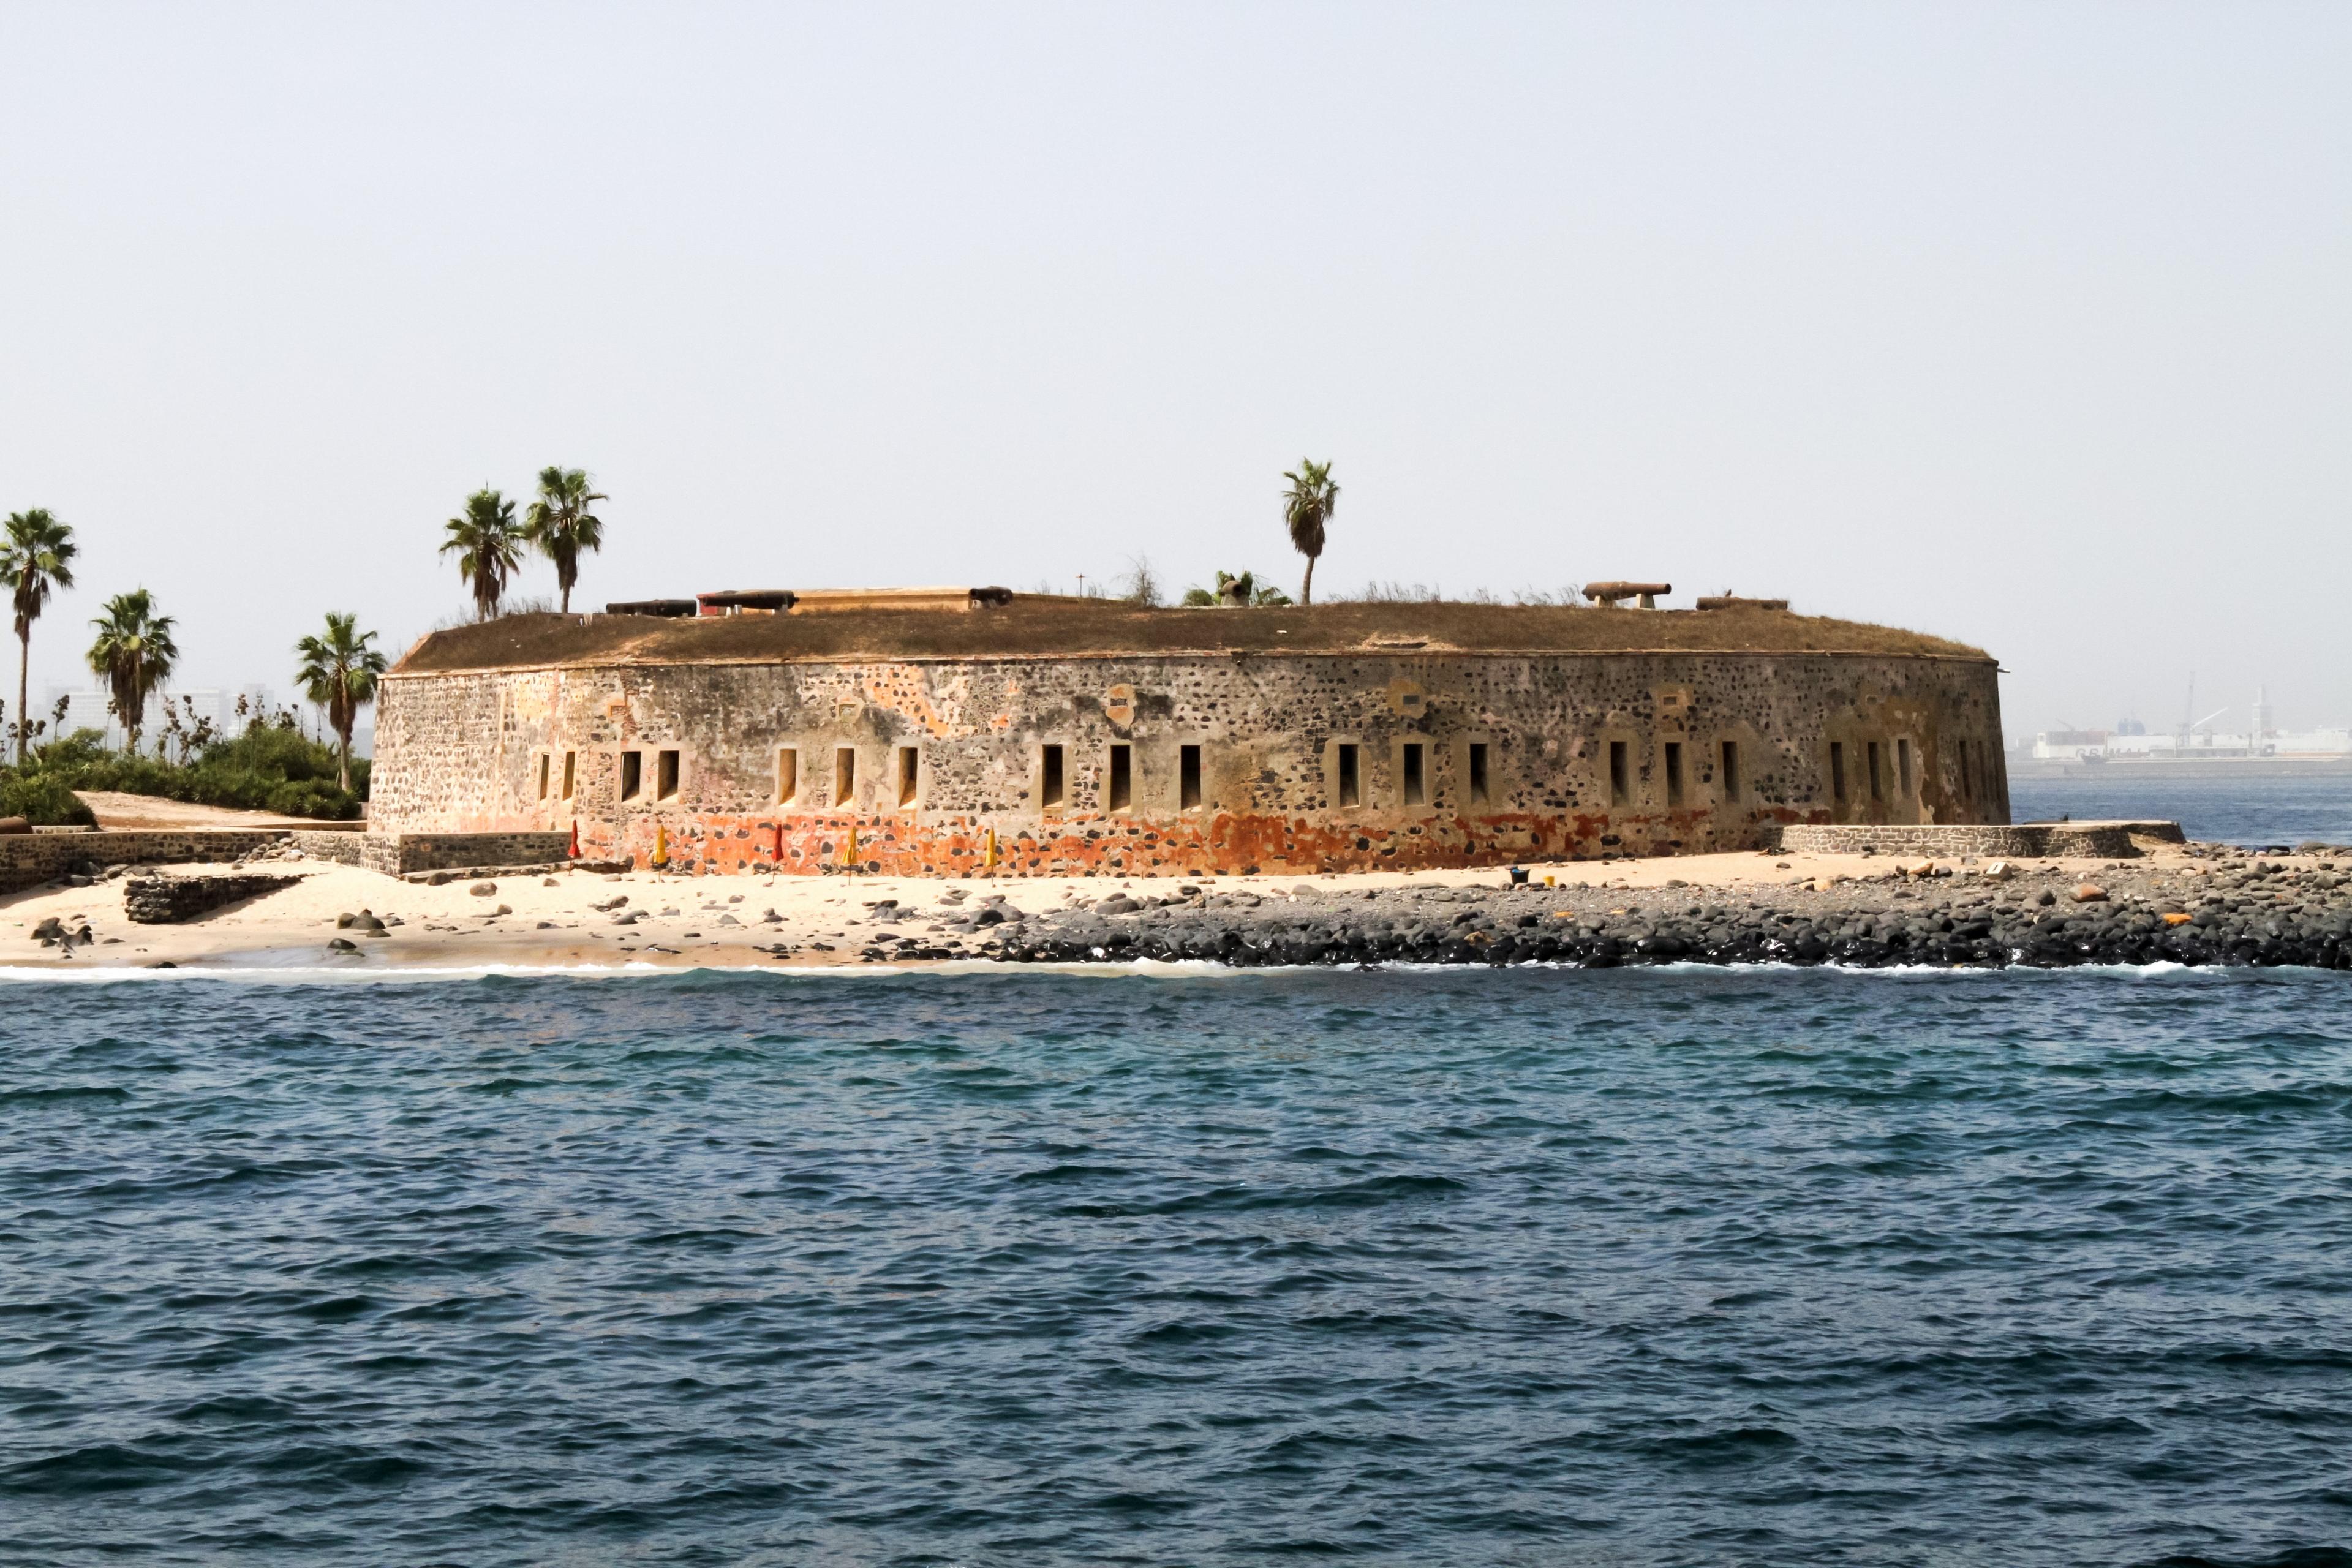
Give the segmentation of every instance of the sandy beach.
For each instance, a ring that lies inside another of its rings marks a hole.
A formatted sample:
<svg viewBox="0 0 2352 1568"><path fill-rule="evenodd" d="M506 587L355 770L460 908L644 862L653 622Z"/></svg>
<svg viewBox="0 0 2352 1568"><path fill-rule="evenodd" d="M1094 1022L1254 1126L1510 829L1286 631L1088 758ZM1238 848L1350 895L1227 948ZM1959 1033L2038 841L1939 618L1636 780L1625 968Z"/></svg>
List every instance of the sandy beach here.
<svg viewBox="0 0 2352 1568"><path fill-rule="evenodd" d="M0 900L0 965L19 968L311 966L352 970L426 967L873 965L863 954L885 939L902 946L917 936L928 958L879 960L895 967L982 958L990 930L941 929L992 900L1032 918L1123 893L1138 899L1165 899L1183 889L1268 900L1449 888L1505 888L1509 877L1497 869L1320 876L919 879L865 877L713 876L570 871L424 885L331 863L262 860L248 868L293 875L294 884L175 925L132 924L124 912L124 884L137 875L195 876L224 868L143 868L83 887L47 886ZM1776 891L1823 885L1868 900L1872 888L1902 881L1895 858L1744 853L1532 867L1534 885L1550 878L1563 892L1689 890L1689 894L1769 901ZM2042 879L2062 882L2097 875L2116 862L2038 859L2020 868ZM2127 863L2137 876L2193 870L2201 863L2176 847ZM33 933L50 919L88 942L44 945ZM383 922L380 936L365 927L366 914ZM1979 868L1952 867L1964 884Z"/></svg>

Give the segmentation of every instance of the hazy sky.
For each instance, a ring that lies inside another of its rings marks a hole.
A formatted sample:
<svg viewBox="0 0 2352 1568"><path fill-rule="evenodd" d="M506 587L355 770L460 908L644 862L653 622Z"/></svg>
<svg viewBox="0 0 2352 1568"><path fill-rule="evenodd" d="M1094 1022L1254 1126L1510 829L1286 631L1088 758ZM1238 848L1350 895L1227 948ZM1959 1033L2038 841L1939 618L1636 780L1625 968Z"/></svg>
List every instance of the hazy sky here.
<svg viewBox="0 0 2352 1568"><path fill-rule="evenodd" d="M1420 580L1459 593L1626 576L1790 597L1802 609L1910 625L1983 644L2003 658L2008 728L2178 718L2193 668L2202 711L2269 685L2284 723L2351 722L2352 6L2334 5L98 5L1 8L0 510L47 505L80 532L81 584L36 629L34 682L73 681L101 597L143 583L180 618L185 685L288 679L290 644L331 608L356 610L396 650L465 602L438 530L482 482L521 492L546 462L586 465L608 492L609 548L584 568L583 602L728 587L1102 580L1145 554L1177 585L1247 565L1297 582L1279 521L1279 473L1304 455L1332 458L1344 490L1318 585ZM552 594L552 568L534 563L520 591Z"/></svg>

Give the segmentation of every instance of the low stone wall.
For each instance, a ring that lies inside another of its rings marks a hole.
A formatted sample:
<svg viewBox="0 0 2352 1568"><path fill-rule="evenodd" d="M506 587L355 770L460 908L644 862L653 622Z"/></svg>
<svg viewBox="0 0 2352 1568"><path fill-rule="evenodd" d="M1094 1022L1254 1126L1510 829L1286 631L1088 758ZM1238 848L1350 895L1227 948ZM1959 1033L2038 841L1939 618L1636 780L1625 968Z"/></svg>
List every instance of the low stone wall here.
<svg viewBox="0 0 2352 1568"><path fill-rule="evenodd" d="M310 830L294 830L288 836L293 847L309 858L355 866L363 865L363 834L355 831Z"/></svg>
<svg viewBox="0 0 2352 1568"><path fill-rule="evenodd" d="M177 923L234 902L269 892L300 880L298 875L242 873L229 875L151 876L128 879L123 889L126 916L132 923Z"/></svg>
<svg viewBox="0 0 2352 1568"><path fill-rule="evenodd" d="M403 876L415 872L483 867L530 865L561 861L569 856L570 834L562 832L516 832L421 834L366 834L362 838L355 863L387 875Z"/></svg>
<svg viewBox="0 0 2352 1568"><path fill-rule="evenodd" d="M0 893L15 892L58 878L84 860L100 865L232 861L253 849L286 839L284 829L187 829L184 830L125 830L0 836Z"/></svg>
<svg viewBox="0 0 2352 1568"><path fill-rule="evenodd" d="M1982 858L2125 858L2138 854L2134 837L2178 843L2184 839L2177 823L2157 821L1998 825L1789 825L1779 829L1778 847L1786 852L1824 854L1876 853L1951 858L1971 855Z"/></svg>

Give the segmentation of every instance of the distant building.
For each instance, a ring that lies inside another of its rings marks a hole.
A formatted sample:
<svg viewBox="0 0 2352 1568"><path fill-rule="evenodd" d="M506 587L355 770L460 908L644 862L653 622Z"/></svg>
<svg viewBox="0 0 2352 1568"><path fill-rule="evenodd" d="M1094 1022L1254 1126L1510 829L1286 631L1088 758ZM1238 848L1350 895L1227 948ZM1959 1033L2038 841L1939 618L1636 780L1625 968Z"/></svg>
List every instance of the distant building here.
<svg viewBox="0 0 2352 1568"><path fill-rule="evenodd" d="M151 750L155 738L168 727L163 704L168 700L187 723L210 720L215 738L235 736L251 721L268 716L270 711L270 688L259 682L232 689L213 688L182 689L150 695L142 721L142 750ZM36 721L47 720L61 699L67 702L66 716L54 732L61 737L84 729L100 731L110 747L120 748L128 740L122 726L110 711L111 693L100 689L70 689L52 685L32 716ZM236 710L240 696L246 700L246 716L240 718Z"/></svg>
<svg viewBox="0 0 2352 1568"><path fill-rule="evenodd" d="M2192 760L2234 758L2325 758L2352 755L2352 728L2340 727L2286 731L2276 729L2273 710L2263 688L2252 706L2251 728L2243 731L2216 731L2202 725L2151 735L2138 721L2121 721L2114 731L2053 729L2038 732L2027 754L2034 761L2084 762Z"/></svg>

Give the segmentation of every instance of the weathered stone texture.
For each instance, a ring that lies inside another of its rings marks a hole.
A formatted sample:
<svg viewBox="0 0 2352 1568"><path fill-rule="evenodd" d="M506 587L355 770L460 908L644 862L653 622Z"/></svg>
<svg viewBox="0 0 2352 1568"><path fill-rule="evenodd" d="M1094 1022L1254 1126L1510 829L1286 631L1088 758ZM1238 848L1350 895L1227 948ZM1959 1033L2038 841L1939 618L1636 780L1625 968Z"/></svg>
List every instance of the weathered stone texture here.
<svg viewBox="0 0 2352 1568"><path fill-rule="evenodd" d="M392 876L451 868L535 865L565 859L569 851L570 834L568 829L443 833L368 833L360 843L353 863Z"/></svg>
<svg viewBox="0 0 2352 1568"><path fill-rule="evenodd" d="M284 840L287 832L268 829L194 829L187 830L127 830L0 836L0 892L16 891L59 877L79 864L89 861L100 867L126 864L230 861L259 847Z"/></svg>
<svg viewBox="0 0 2352 1568"><path fill-rule="evenodd" d="M124 885L124 902L127 918L133 923L177 923L234 902L273 891L299 880L299 876L284 874L230 874L225 875L153 876L129 879Z"/></svg>
<svg viewBox="0 0 2352 1568"><path fill-rule="evenodd" d="M674 863L814 872L848 863L896 873L951 874L982 868L992 829L1003 869L1016 874L1392 868L1757 846L1766 826L1801 822L2005 823L2008 814L1995 668L1985 658L1908 653L1241 653L677 664L393 674L380 698L372 835L578 831L583 855L648 860L660 836ZM1182 747L1199 746L1202 803L1188 809L1179 797ZM1043 801L1045 746L1062 747L1064 799ZM1339 801L1341 746L1357 747L1359 802ZM1129 747L1130 799L1108 799L1117 746ZM1407 800L1407 746L1423 746L1422 799ZM1471 799L1471 747L1486 748L1486 799ZM903 747L917 755L911 800L899 801ZM849 799L835 799L842 751L854 756ZM783 751L795 757L793 797L779 799ZM1612 789L1612 743L1624 747L1623 796ZM637 755L639 790L622 797L625 753ZM1724 742L1737 748L1737 793L1721 775ZM1673 799L1669 746L1679 749L1680 800ZM1833 789L1832 745L1843 763L1844 799ZM663 753L675 752L676 788L667 794Z"/></svg>
<svg viewBox="0 0 2352 1568"><path fill-rule="evenodd" d="M352 830L312 830L296 829L286 835L291 846L308 858L356 866L362 864L362 833Z"/></svg>
<svg viewBox="0 0 2352 1568"><path fill-rule="evenodd" d="M2182 842L2178 824L2159 821L2127 821L1969 826L1792 825L1778 830L1778 847L1794 853L1853 854L1864 851L1949 858L1966 855L2020 858L2127 858L2138 853L2134 838Z"/></svg>

